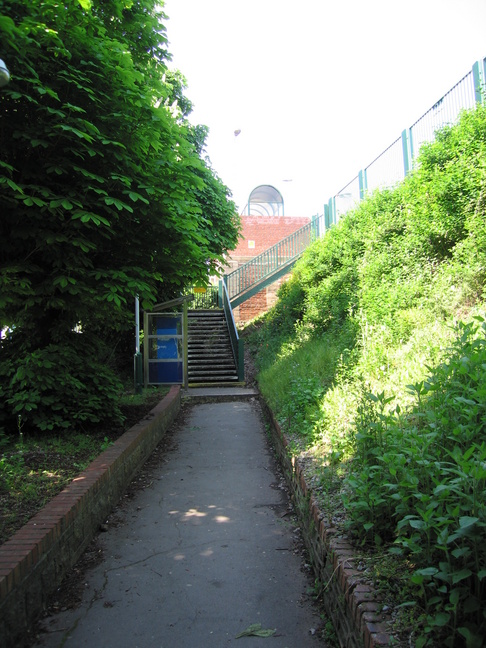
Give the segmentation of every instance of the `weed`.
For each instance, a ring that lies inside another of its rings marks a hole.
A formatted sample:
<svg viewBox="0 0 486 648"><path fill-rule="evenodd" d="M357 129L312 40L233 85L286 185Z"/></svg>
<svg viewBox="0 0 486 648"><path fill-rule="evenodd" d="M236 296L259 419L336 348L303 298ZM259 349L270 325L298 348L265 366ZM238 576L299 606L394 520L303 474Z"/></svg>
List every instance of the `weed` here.
<svg viewBox="0 0 486 648"><path fill-rule="evenodd" d="M480 107L463 115L456 126L445 129L421 154L417 170L392 190L376 191L309 248L293 269L291 282L280 292L277 306L249 337L257 355L258 381L264 397L294 441L290 452L300 458L330 518L367 555L389 552L396 565L406 565L406 586L401 582L396 616L417 646L479 646L486 631L486 395L486 325L483 318L486 272L486 108Z"/></svg>

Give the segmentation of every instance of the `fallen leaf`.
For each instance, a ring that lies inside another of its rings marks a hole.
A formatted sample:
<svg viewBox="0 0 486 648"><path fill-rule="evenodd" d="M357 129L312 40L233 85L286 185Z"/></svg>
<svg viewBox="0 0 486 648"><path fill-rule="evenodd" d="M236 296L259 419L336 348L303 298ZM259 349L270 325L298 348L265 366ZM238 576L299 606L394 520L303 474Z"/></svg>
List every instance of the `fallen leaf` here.
<svg viewBox="0 0 486 648"><path fill-rule="evenodd" d="M261 624L259 623L250 625L247 629L237 635L236 638L240 638L246 636L252 636L265 637L263 638L269 637L275 634L276 629L262 629Z"/></svg>

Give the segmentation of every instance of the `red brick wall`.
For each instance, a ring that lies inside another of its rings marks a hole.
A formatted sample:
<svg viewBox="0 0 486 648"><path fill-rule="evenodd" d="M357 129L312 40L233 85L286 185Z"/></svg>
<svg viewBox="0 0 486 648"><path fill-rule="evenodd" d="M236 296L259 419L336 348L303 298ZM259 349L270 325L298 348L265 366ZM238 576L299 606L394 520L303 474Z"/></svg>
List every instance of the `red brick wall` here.
<svg viewBox="0 0 486 648"><path fill-rule="evenodd" d="M267 290L264 289L241 304L239 308L239 321L243 322L251 320L261 313L265 312L267 309Z"/></svg>
<svg viewBox="0 0 486 648"><path fill-rule="evenodd" d="M181 407L180 386L173 386L163 400L151 411L150 415L129 429L95 460L59 494L0 547L0 647L5 648L18 648L25 645L27 632L45 608L49 597L61 583L63 576L71 569L127 487L174 421Z"/></svg>
<svg viewBox="0 0 486 648"><path fill-rule="evenodd" d="M311 219L307 217L286 217L242 216L242 237L237 247L230 254L232 259L244 257L247 260L261 253L298 229L309 223ZM255 247L250 249L247 241L255 241Z"/></svg>
<svg viewBox="0 0 486 648"><path fill-rule="evenodd" d="M230 254L227 262L228 272L232 271L263 252L294 232L310 222L311 218L305 217L259 216L241 216L242 224L242 236L236 248ZM286 275L251 298L240 305L234 312L235 322L245 322L268 310L276 302L276 292L278 288L290 275ZM249 242L254 242L253 246L249 248Z"/></svg>

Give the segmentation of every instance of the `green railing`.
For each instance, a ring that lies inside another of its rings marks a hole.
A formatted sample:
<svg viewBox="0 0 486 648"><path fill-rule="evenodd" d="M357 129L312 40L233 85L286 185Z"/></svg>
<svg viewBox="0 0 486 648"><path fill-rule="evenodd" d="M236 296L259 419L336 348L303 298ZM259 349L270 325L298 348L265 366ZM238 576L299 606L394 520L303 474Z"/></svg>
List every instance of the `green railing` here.
<svg viewBox="0 0 486 648"><path fill-rule="evenodd" d="M224 277L224 282L226 286L231 306L235 307L253 295L261 289L288 271L310 243L324 233L325 229L324 217L320 215L313 218L310 222L268 249Z"/></svg>
<svg viewBox="0 0 486 648"><path fill-rule="evenodd" d="M209 309L214 309L221 308L221 304L219 302L219 293L218 286L209 285L205 289L193 288L188 289L184 294L192 294L194 298L189 307L190 310Z"/></svg>
<svg viewBox="0 0 486 648"><path fill-rule="evenodd" d="M237 369L238 377L238 382L244 382L244 343L238 334L228 293L224 280L220 280L219 285L220 297L225 314L225 316L229 331L232 349Z"/></svg>

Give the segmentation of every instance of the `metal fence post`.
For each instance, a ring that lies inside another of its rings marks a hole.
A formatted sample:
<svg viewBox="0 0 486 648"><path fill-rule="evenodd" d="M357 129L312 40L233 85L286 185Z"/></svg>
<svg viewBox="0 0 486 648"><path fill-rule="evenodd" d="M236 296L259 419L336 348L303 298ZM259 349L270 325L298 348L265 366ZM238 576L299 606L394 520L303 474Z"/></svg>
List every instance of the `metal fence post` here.
<svg viewBox="0 0 486 648"><path fill-rule="evenodd" d="M336 205L335 196L329 199L329 220L331 225L336 224Z"/></svg>
<svg viewBox="0 0 486 648"><path fill-rule="evenodd" d="M404 176L408 175L412 168L413 160L413 146L412 133L410 128L408 128L403 130L402 135L403 165L404 163Z"/></svg>
<svg viewBox="0 0 486 648"><path fill-rule="evenodd" d="M359 178L359 186L360 200L363 200L365 198L368 187L367 180L367 172L366 167L364 170L360 170L358 178Z"/></svg>
<svg viewBox="0 0 486 648"><path fill-rule="evenodd" d="M187 301L184 301L183 306L182 330L183 344L183 386L186 390L188 386L188 305Z"/></svg>
<svg viewBox="0 0 486 648"><path fill-rule="evenodd" d="M136 394L141 394L144 380L143 375L143 368L142 355L140 352L140 311L139 298L137 294L135 298L135 343L134 366L134 390Z"/></svg>
<svg viewBox="0 0 486 648"><path fill-rule="evenodd" d="M218 286L218 307L221 308L223 307L223 289L222 282L225 280L223 279L219 279Z"/></svg>
<svg viewBox="0 0 486 648"><path fill-rule="evenodd" d="M481 61L476 61L473 66L472 70L473 76L476 102L480 104L485 101L484 92L485 94L485 60Z"/></svg>
<svg viewBox="0 0 486 648"><path fill-rule="evenodd" d="M149 378L149 320L148 313L144 310L143 319L144 342L143 351L143 368L144 382L144 386L147 387Z"/></svg>
<svg viewBox="0 0 486 648"><path fill-rule="evenodd" d="M330 205L326 204L324 206L324 231L326 231L328 230L330 226L329 211L329 206Z"/></svg>

